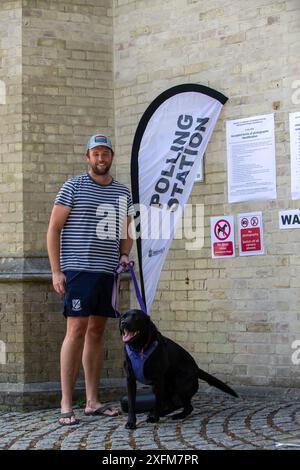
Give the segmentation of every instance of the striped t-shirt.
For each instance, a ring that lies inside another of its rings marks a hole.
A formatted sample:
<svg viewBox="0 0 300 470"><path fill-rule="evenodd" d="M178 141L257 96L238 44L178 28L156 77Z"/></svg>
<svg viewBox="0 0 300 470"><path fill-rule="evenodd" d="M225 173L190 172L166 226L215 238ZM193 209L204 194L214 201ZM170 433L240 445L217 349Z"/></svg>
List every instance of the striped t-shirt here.
<svg viewBox="0 0 300 470"><path fill-rule="evenodd" d="M55 204L71 207L71 211L61 233L61 244L60 255L61 271L73 270L95 272L113 273L119 261L119 247L122 234L122 228L126 227L126 216L134 213L130 191L127 187L114 179L107 185L102 185L94 181L88 173L85 173L70 179L64 183L55 199Z"/></svg>

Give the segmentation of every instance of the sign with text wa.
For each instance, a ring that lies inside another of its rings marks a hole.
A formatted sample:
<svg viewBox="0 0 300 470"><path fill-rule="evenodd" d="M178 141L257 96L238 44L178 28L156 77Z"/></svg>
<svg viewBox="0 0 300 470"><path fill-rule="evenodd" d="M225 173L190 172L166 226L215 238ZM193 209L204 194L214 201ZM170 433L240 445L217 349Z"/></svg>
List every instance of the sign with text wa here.
<svg viewBox="0 0 300 470"><path fill-rule="evenodd" d="M300 228L300 210L298 209L293 209L291 210L280 211L279 214L279 228L281 229L285 229Z"/></svg>

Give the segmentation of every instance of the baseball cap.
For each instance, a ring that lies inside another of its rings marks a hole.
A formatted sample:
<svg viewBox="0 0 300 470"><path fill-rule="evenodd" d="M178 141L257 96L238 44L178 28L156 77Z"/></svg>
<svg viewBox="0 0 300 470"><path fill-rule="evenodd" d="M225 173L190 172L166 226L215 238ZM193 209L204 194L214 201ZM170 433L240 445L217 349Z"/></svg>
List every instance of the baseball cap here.
<svg viewBox="0 0 300 470"><path fill-rule="evenodd" d="M103 146L107 147L113 152L112 142L111 142L110 138L102 134L97 134L92 136L91 136L87 144L87 150L90 149L100 146Z"/></svg>

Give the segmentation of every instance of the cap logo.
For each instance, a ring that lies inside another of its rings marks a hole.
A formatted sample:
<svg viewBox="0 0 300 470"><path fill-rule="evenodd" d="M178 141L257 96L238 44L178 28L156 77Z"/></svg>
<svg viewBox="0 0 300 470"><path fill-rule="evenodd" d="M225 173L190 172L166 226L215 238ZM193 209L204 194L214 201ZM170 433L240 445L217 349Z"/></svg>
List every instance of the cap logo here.
<svg viewBox="0 0 300 470"><path fill-rule="evenodd" d="M87 149L91 149L98 146L104 146L109 148L113 152L112 142L111 142L110 138L102 134L97 134L99 135L94 135L91 137L90 138L87 144Z"/></svg>
<svg viewBox="0 0 300 470"><path fill-rule="evenodd" d="M94 142L100 142L107 143L107 140L105 136L97 135L99 136L95 136L94 140L96 141Z"/></svg>

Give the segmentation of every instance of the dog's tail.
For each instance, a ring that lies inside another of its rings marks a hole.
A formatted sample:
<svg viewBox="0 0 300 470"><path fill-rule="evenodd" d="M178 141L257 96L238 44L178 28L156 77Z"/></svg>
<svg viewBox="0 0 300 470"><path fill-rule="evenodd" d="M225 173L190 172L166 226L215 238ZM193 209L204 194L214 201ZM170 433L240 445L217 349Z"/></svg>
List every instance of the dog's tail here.
<svg viewBox="0 0 300 470"><path fill-rule="evenodd" d="M223 382L215 377L202 370L198 367L198 375L199 379L205 381L210 385L215 387L223 391L224 392L229 394L235 397L238 397L238 394L231 388Z"/></svg>

